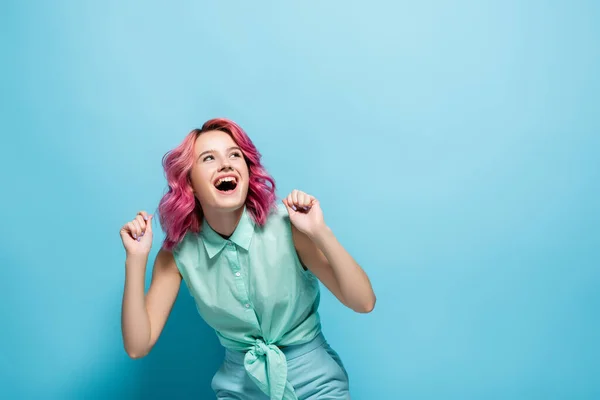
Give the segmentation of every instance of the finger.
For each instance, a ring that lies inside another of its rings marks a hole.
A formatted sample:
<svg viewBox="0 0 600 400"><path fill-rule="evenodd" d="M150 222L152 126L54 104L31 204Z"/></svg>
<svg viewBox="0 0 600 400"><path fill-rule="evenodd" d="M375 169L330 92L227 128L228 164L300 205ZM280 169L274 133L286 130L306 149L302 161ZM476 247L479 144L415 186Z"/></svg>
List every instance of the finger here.
<svg viewBox="0 0 600 400"><path fill-rule="evenodd" d="M288 198L284 198L282 201L288 212L289 215L295 211L291 208L291 204L289 202Z"/></svg>
<svg viewBox="0 0 600 400"><path fill-rule="evenodd" d="M296 208L291 201L289 197L290 197L289 195L288 198L285 199L285 204L289 214L292 214L296 212L297 211Z"/></svg>
<svg viewBox="0 0 600 400"><path fill-rule="evenodd" d="M153 215L148 215L148 219L146 225L146 233L148 234L152 233L152 225Z"/></svg>
<svg viewBox="0 0 600 400"><path fill-rule="evenodd" d="M146 225L142 217L142 222L139 221L137 217L136 217L135 221L137 228L138 226L137 240L140 241L145 232L145 225Z"/></svg>
<svg viewBox="0 0 600 400"><path fill-rule="evenodd" d="M307 209L305 205L306 199L306 194L300 191L298 193L298 201L297 206L298 210L303 212L307 211Z"/></svg>
<svg viewBox="0 0 600 400"><path fill-rule="evenodd" d="M304 206L304 193L300 191L298 191L297 196L297 205L299 208L303 208Z"/></svg>
<svg viewBox="0 0 600 400"><path fill-rule="evenodd" d="M138 221L134 219L131 222L134 228L133 232L133 236L136 240L140 238L141 236L141 229Z"/></svg>
<svg viewBox="0 0 600 400"><path fill-rule="evenodd" d="M126 237L131 237L131 228L130 223L127 223L123 225L120 230L120 234L123 239Z"/></svg>
<svg viewBox="0 0 600 400"><path fill-rule="evenodd" d="M310 207L311 203L311 196L305 193L302 193L301 199L301 203L302 207L306 209Z"/></svg>
<svg viewBox="0 0 600 400"><path fill-rule="evenodd" d="M297 207L295 207L292 195L292 193L290 193L287 198L287 203L289 208L293 209L295 212L296 208Z"/></svg>
<svg viewBox="0 0 600 400"><path fill-rule="evenodd" d="M136 239L136 237L134 237L135 233L135 227L133 223L132 222L128 222L126 225L126 230L130 237L134 239Z"/></svg>
<svg viewBox="0 0 600 400"><path fill-rule="evenodd" d="M135 219L138 223L141 229L140 236L143 236L145 232L146 228L146 222L143 217L142 215L138 215Z"/></svg>
<svg viewBox="0 0 600 400"><path fill-rule="evenodd" d="M141 215L146 222L149 218L149 214L145 211L144 212L143 210L138 212L138 215Z"/></svg>
<svg viewBox="0 0 600 400"><path fill-rule="evenodd" d="M293 204L297 207L298 207L298 190L293 190L292 193Z"/></svg>

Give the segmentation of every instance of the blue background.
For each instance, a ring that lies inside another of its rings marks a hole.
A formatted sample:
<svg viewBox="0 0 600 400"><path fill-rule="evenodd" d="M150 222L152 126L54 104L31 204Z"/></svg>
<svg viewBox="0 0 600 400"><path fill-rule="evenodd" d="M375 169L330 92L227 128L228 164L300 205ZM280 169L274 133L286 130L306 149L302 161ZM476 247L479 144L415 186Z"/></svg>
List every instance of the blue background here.
<svg viewBox="0 0 600 400"><path fill-rule="evenodd" d="M262 153L264 163L277 181L279 197L298 187L320 198L328 224L370 275L379 301L373 314L354 314L324 291L321 310L326 335L348 366L354 399L588 399L600 397L600 233L600 45L600 3L592 1L423 1L193 2L176 2L170 5L137 1L59 1L4 1L0 7L0 112L2 185L0 283L0 398L212 398L209 382L223 355L213 332L202 322L184 286L159 343L147 358L131 361L123 350L120 332L120 309L124 278L124 251L117 231L140 209L155 210L166 187L160 158L191 130L216 115L231 118L242 124ZM153 260L163 236L158 232L151 255Z"/></svg>

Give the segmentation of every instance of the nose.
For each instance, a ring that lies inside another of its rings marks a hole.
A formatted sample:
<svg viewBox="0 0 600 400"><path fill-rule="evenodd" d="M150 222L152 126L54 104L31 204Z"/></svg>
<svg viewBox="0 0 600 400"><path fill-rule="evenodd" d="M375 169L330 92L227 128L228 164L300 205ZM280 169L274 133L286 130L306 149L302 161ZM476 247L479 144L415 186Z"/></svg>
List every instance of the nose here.
<svg viewBox="0 0 600 400"><path fill-rule="evenodd" d="M233 169L231 166L229 159L226 158L221 164L220 169L219 167L219 172L228 170L232 170Z"/></svg>

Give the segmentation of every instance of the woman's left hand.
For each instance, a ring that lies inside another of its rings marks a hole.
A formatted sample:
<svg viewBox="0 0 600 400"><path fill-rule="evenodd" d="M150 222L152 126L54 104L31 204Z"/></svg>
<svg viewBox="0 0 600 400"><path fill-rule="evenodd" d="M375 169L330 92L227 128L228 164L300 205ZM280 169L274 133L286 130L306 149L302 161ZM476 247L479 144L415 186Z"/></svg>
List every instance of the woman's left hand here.
<svg viewBox="0 0 600 400"><path fill-rule="evenodd" d="M312 196L299 190L293 190L283 201L283 203L286 207L289 214L291 223L301 232L312 238L316 234L325 227L324 217L318 200Z"/></svg>

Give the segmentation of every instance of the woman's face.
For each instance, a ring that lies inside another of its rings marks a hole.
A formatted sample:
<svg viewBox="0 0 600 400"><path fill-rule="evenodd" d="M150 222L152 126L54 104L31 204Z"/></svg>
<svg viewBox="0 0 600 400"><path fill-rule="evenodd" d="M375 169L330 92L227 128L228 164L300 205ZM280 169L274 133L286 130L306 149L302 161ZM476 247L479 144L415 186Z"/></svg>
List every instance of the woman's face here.
<svg viewBox="0 0 600 400"><path fill-rule="evenodd" d="M229 134L221 131L208 131L200 134L196 140L194 149L195 159L191 172L191 181L195 196L199 201L205 214L208 210L221 211L235 211L245 204L248 190L249 178L248 168L241 150Z"/></svg>

